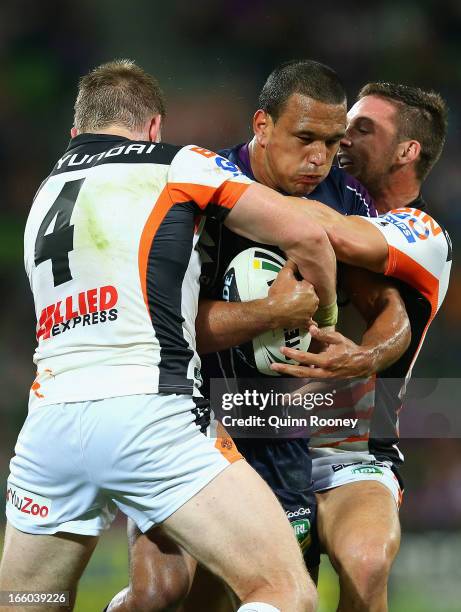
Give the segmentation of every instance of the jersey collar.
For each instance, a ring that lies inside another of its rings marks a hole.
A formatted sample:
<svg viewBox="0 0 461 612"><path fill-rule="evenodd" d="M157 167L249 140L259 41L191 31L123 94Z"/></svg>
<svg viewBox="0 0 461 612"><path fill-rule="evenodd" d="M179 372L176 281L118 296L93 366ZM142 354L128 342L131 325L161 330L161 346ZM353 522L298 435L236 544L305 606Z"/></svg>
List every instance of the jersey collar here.
<svg viewBox="0 0 461 612"><path fill-rule="evenodd" d="M420 194L417 196L418 197L411 202L407 205L407 206L411 208L415 208L424 211L427 209L427 205L420 192Z"/></svg>
<svg viewBox="0 0 461 612"><path fill-rule="evenodd" d="M245 175L252 180L256 180L252 170L251 165L249 151L249 143L247 142L240 146L237 152L238 165Z"/></svg>
<svg viewBox="0 0 461 612"><path fill-rule="evenodd" d="M105 134L83 133L71 139L67 148L67 152L71 150L82 145L99 142L103 142L107 143L114 142L122 142L130 140L126 137L115 135Z"/></svg>

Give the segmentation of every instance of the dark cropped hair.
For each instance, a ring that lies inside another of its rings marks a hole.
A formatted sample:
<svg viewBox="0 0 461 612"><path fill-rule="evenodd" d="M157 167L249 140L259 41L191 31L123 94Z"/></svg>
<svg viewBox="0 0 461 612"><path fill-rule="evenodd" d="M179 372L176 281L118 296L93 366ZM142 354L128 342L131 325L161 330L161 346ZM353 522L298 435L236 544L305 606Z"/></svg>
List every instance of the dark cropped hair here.
<svg viewBox="0 0 461 612"><path fill-rule="evenodd" d="M259 96L259 108L270 114L274 122L279 118L289 97L293 94L297 93L328 104L343 104L346 100L346 93L343 85L335 71L324 64L311 60L294 60L280 65L270 74Z"/></svg>
<svg viewBox="0 0 461 612"><path fill-rule="evenodd" d="M380 82L366 84L359 92L358 99L372 95L390 100L396 106L397 136L399 141L410 139L417 140L421 146L420 156L415 167L418 179L423 181L440 156L446 139L448 109L445 100L437 93L433 91L425 91L419 88L406 85Z"/></svg>

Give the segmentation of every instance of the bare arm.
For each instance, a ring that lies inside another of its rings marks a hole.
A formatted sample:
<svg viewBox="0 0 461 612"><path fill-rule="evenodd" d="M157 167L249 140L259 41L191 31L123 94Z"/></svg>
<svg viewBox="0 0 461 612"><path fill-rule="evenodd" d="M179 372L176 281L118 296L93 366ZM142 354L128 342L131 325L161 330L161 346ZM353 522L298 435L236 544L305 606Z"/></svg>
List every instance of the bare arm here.
<svg viewBox="0 0 461 612"><path fill-rule="evenodd" d="M225 224L233 231L255 241L279 246L286 254L288 258L296 263L301 276L313 284L318 295L321 307L336 303L336 261L333 249L324 230L306 213L304 200L285 197L262 185L253 183L243 194L226 219Z"/></svg>
<svg viewBox="0 0 461 612"><path fill-rule="evenodd" d="M348 268L345 277L346 289L352 301L364 318L367 324L367 329L362 338L363 355L365 360L369 365L370 372L378 372L387 368L400 358L409 346L411 339L411 326L405 306L398 290L387 278L355 268Z"/></svg>
<svg viewBox="0 0 461 612"><path fill-rule="evenodd" d="M311 219L321 225L326 232L336 254L338 260L351 265L382 273L386 270L388 259L388 245L382 234L373 224L358 216L344 216L325 205L312 199L307 203L303 200L304 213ZM289 199L299 203L299 199L290 197Z"/></svg>
<svg viewBox="0 0 461 612"><path fill-rule="evenodd" d="M338 332L328 332L312 327L310 332L314 338L328 345L325 351L319 354L288 350L281 351L287 356L299 362L299 366L275 364L273 369L279 372L296 376L322 378L339 377L343 378L368 376L389 367L402 355L408 347L411 339L411 328L404 304L397 289L387 279L361 269L349 268L345 274L345 286L349 295L367 323L367 329L359 346Z"/></svg>
<svg viewBox="0 0 461 612"><path fill-rule="evenodd" d="M268 297L246 302L231 302L200 299L196 321L197 349L200 354L223 350L249 341L258 335L270 329L286 328L291 329L297 328L306 330L318 304L318 298L311 284L306 281L298 281L294 274L294 264L289 261L284 268L280 271L270 288Z"/></svg>

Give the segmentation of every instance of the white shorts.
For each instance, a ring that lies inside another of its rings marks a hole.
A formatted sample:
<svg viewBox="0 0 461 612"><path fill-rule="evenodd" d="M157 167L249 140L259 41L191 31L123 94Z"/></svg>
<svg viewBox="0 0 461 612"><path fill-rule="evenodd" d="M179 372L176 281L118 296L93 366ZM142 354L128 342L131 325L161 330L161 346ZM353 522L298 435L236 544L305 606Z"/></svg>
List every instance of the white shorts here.
<svg viewBox="0 0 461 612"><path fill-rule="evenodd" d="M224 435L214 440L200 432L202 420L190 395L154 395L133 395L92 401L49 405L31 409L18 438L7 484L6 514L9 522L20 531L36 534L52 534L59 531L96 536L111 525L118 508L133 520L143 532L166 519L234 461L241 458L232 440Z"/></svg>
<svg viewBox="0 0 461 612"><path fill-rule="evenodd" d="M377 461L374 455L363 452L344 451L327 454L317 449L311 449L312 457L312 473L314 492L320 492L347 484L362 481L374 481L379 482L389 489L398 507L400 506L403 493L398 480L392 469L392 463L388 461Z"/></svg>

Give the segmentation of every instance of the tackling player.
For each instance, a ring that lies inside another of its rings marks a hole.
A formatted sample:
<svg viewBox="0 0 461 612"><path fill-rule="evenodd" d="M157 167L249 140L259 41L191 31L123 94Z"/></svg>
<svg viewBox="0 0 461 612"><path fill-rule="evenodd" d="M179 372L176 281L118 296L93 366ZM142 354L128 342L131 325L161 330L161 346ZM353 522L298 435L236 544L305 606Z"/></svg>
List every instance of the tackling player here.
<svg viewBox="0 0 461 612"><path fill-rule="evenodd" d="M255 137L250 143L237 146L223 153L248 176L283 192L320 200L344 214L374 214L372 202L364 188L345 172L331 166L346 124L346 98L344 89L334 71L316 62L292 62L277 69L271 74L261 94L260 107L254 118ZM352 296L370 324L360 346L344 338L337 346L336 364L342 367L341 376L366 376L391 363L403 353L409 343L409 324L400 296L392 284L363 271L349 270L346 281L362 288ZM271 294L268 300L243 303L229 303L218 301L221 279L229 263L237 253L255 244L208 224L208 235L205 245L205 255L220 265L203 266L202 277L205 285L214 288L214 300L201 300L197 322L199 349L203 352L221 350L247 341L273 326L271 303L277 295ZM248 440L241 438L239 444L245 456L269 483L280 499L288 516L295 523L300 516L308 524L315 520L315 501L311 485L308 440ZM184 572L182 580L178 579L179 552L176 557L176 569L170 573L158 555L160 546L144 537L139 537L131 531L133 572L131 586L122 596L132 598L145 610L161 610L158 600L172 604L187 591L190 572ZM215 356L202 359L207 376L222 376L221 365L228 376L259 376L231 356L230 352L222 352L219 359ZM310 567L318 566L319 554L311 533L306 528L301 543ZM290 285L293 292L297 291L297 280L285 270L284 285ZM126 608L111 605L110 610L122 610ZM193 610L194 604L188 603L188 609ZM178 588L170 587L177 582Z"/></svg>
<svg viewBox="0 0 461 612"><path fill-rule="evenodd" d="M324 317L335 323L335 257L324 230L305 219L304 208L230 169L226 159L198 146L180 147L159 143L164 101L156 81L131 62L121 60L100 66L80 80L72 139L34 199L24 234L25 264L33 292L37 317L36 379L31 388L28 416L17 441L7 486L6 509L8 520L0 572L0 591L69 591L72 610L78 581L103 529L109 527L119 507L145 532L161 524L164 532L230 585L244 605L238 610L264 612L313 610L317 599L288 521L270 489L238 453L225 433L214 442L205 433L210 412L197 390L199 361L195 349L195 317L198 299L200 263L196 248L201 228L200 215L214 217L250 239L279 245L316 287ZM266 525L271 525L271 537L266 539ZM318 305L310 300L311 314ZM23 609L45 609L39 605Z"/></svg>
<svg viewBox="0 0 461 612"><path fill-rule="evenodd" d="M421 195L421 185L440 155L446 135L446 104L438 94L407 86L387 83L369 83L362 88L357 101L348 113L348 127L338 154L339 163L367 186L380 213L384 215L376 225L384 234L390 245L390 258L387 269L383 267L386 248L379 234L359 222L330 217L329 210L322 209L325 222L337 224L330 236L334 240L350 240L345 232L355 224L357 228L357 250L348 254L337 251L338 258L348 257L357 264L370 265L375 258L374 269L401 279L400 289L411 321L412 341L407 351L392 367L380 373L380 377L403 379L410 374L428 328L445 295L451 261L451 248L443 230L425 213L426 205ZM370 426L370 439L355 443L355 450L343 442L331 448L331 440L312 448L314 486L318 494L318 527L320 539L340 577L340 610L387 610L387 578L400 545L400 527L398 518L399 484L392 472L397 475L403 458L398 446L396 421L401 402L398 395L401 385L378 382L377 405ZM320 331L318 335L332 344L324 355L295 355L305 366L316 366L315 376L334 376L336 335ZM276 367L280 372L312 377L312 370ZM368 452L376 458L375 463L364 460ZM396 207L403 207L403 212L384 214ZM336 243L336 248L348 250L351 245ZM360 444L365 448L358 454Z"/></svg>

